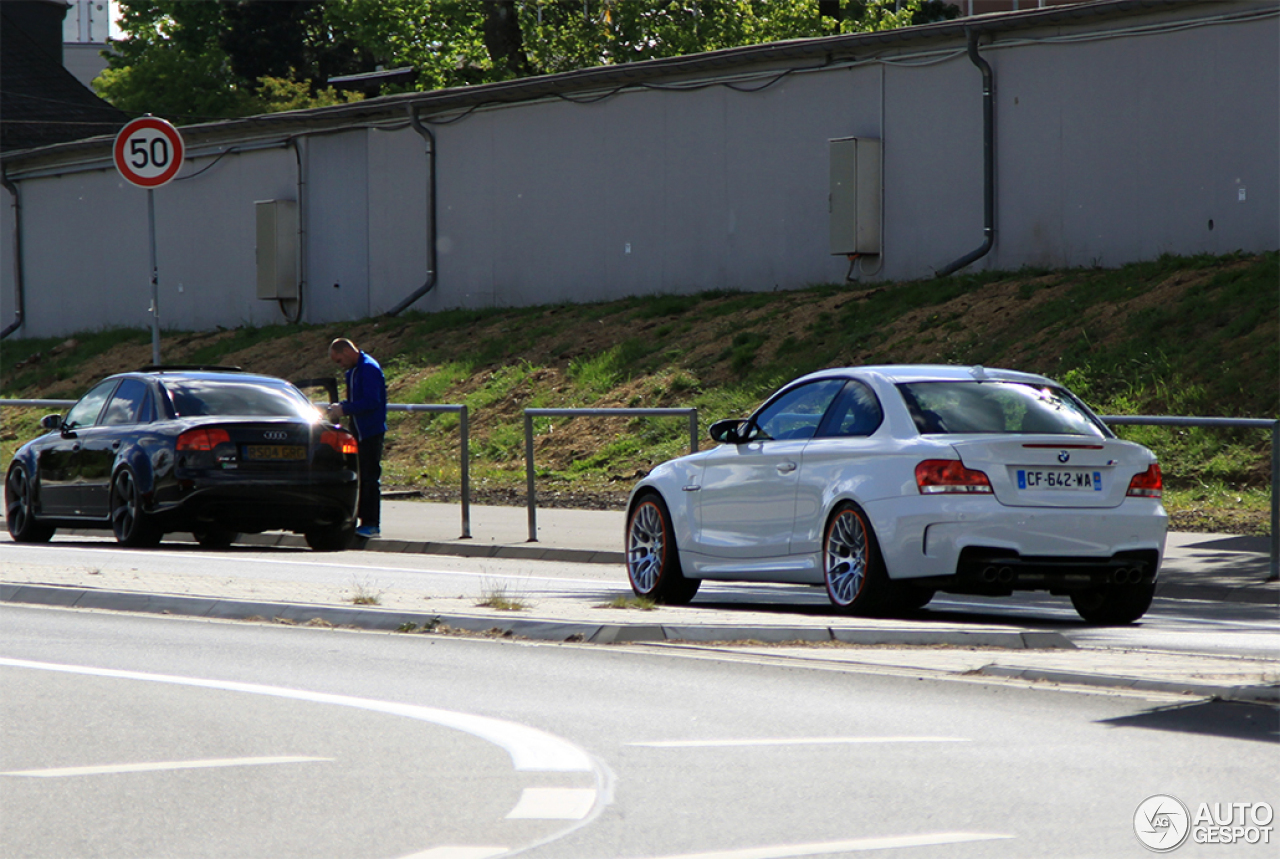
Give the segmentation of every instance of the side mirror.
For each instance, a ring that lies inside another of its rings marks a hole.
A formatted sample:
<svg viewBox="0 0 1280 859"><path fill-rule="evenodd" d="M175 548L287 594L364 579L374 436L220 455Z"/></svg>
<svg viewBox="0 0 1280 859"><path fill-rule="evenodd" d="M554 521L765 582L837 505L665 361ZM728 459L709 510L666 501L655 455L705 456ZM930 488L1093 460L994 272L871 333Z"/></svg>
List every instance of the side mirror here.
<svg viewBox="0 0 1280 859"><path fill-rule="evenodd" d="M712 424L709 429L709 434L712 440L722 444L738 444L743 442L740 432L745 422L740 419L723 419Z"/></svg>
<svg viewBox="0 0 1280 859"><path fill-rule="evenodd" d="M39 425L46 430L52 431L61 430L63 423L63 416L60 414L49 414L42 418Z"/></svg>

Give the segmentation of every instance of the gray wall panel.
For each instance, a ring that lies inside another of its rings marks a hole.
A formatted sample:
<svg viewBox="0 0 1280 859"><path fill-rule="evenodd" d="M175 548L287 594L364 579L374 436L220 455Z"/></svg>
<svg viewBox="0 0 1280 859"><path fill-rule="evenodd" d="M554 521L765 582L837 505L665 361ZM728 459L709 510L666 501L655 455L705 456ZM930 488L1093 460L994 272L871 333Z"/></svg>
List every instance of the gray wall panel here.
<svg viewBox="0 0 1280 859"><path fill-rule="evenodd" d="M0 186L0 330L7 328L13 323L16 309L15 237L15 197Z"/></svg>
<svg viewBox="0 0 1280 859"><path fill-rule="evenodd" d="M937 270L981 244L983 223L982 116L981 74L965 57L959 57L943 63L919 67L891 65L885 69L885 128L883 150L885 197L885 267L881 277L893 279L930 277ZM985 259L976 264L980 268L991 263Z"/></svg>
<svg viewBox="0 0 1280 859"><path fill-rule="evenodd" d="M343 133L318 136L308 139L308 181L305 207L308 233L308 289L304 314L309 322L327 322L365 317L370 314L369 217L369 131L358 129Z"/></svg>
<svg viewBox="0 0 1280 859"><path fill-rule="evenodd" d="M394 307L423 285L427 277L428 187L428 161L424 140L410 128L394 132L369 132L368 185L370 307L376 313Z"/></svg>
<svg viewBox="0 0 1280 859"><path fill-rule="evenodd" d="M156 191L157 233L161 318L162 326L190 330L208 329L220 324L227 326L271 324L284 321L278 303L256 299L255 201L270 199L297 200L296 161L291 149L280 148L226 156L211 166L212 158L197 159L181 171L191 179L176 180Z"/></svg>

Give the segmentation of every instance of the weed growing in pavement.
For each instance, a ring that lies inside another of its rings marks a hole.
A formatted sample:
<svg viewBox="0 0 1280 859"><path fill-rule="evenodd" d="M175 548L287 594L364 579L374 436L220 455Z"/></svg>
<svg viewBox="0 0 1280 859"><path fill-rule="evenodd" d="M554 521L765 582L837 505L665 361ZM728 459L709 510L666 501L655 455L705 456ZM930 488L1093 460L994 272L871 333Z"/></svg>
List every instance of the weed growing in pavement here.
<svg viewBox="0 0 1280 859"><path fill-rule="evenodd" d="M598 608L621 609L632 609L644 611L651 611L656 609L657 604L652 598L621 595L606 603L596 606Z"/></svg>
<svg viewBox="0 0 1280 859"><path fill-rule="evenodd" d="M485 607L503 611L521 611L530 607L528 601L524 598L524 594L514 589L508 581L482 579L480 596L474 604L479 607Z"/></svg>
<svg viewBox="0 0 1280 859"><path fill-rule="evenodd" d="M380 605L383 592L377 589L375 584L368 580L361 581L353 576L352 583L353 596L351 600L355 605Z"/></svg>

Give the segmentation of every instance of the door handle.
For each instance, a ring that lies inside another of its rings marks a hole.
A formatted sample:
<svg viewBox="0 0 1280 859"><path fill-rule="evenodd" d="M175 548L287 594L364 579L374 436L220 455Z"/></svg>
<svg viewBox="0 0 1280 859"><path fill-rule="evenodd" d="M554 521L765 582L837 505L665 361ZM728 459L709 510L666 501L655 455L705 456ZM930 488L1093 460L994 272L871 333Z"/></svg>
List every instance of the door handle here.
<svg viewBox="0 0 1280 859"><path fill-rule="evenodd" d="M798 467L796 463L792 461L785 461L780 463L776 466L777 470L780 474L786 474L795 471Z"/></svg>

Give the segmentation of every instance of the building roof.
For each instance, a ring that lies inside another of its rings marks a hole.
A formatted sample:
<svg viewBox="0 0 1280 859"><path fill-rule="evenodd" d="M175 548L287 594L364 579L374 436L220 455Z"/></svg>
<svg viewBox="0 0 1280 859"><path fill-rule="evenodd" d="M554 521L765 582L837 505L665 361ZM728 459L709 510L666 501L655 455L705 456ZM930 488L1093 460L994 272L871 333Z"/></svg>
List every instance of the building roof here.
<svg viewBox="0 0 1280 859"><path fill-rule="evenodd" d="M6 10L9 4L0 2L0 152L40 147L104 135L115 135L128 120L128 116L96 95L79 82L62 64L60 60L38 44Z"/></svg>

